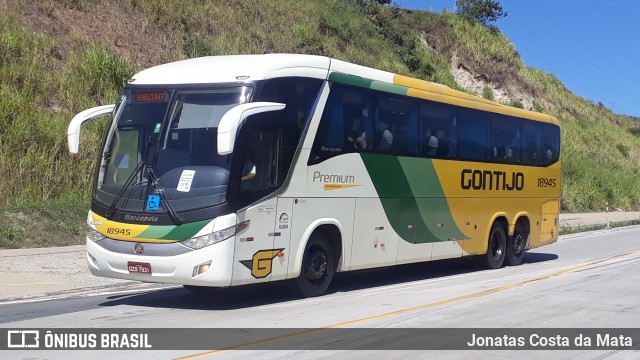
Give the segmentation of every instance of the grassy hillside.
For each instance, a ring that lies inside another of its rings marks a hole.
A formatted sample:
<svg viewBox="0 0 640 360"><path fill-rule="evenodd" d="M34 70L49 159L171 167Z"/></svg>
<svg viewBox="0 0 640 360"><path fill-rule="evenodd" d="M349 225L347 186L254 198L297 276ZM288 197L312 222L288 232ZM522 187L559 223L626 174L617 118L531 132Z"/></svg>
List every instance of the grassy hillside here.
<svg viewBox="0 0 640 360"><path fill-rule="evenodd" d="M640 209L640 188L636 181L640 167L640 124L632 118L616 115L604 107L571 94L553 75L525 66L509 40L499 33L466 22L449 13L407 12L400 9L352 1L319 0L297 1L277 0L191 1L187 7L184 1L116 0L51 0L39 2L8 0L0 3L0 247L40 246L81 241L82 225L88 207L89 187L96 150L103 124L93 124L82 131L81 154L71 157L66 149L66 128L72 116L85 108L114 102L126 81L136 71L159 63L205 55L285 52L323 55L437 82L461 89L451 72L451 62L462 64L478 77L496 86L532 95L535 109L558 117L563 125L563 209L567 211L599 210L607 200L612 206L627 209Z"/></svg>

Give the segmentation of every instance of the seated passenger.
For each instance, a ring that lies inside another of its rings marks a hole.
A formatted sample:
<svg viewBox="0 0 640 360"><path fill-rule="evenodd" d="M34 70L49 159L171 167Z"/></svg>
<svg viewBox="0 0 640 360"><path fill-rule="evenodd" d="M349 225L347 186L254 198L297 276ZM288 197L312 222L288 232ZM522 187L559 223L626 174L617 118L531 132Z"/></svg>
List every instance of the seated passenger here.
<svg viewBox="0 0 640 360"><path fill-rule="evenodd" d="M511 147L510 146L506 146L505 150L505 154L504 159L508 161L511 161L513 157L513 151Z"/></svg>
<svg viewBox="0 0 640 360"><path fill-rule="evenodd" d="M384 123L380 123L379 128L380 134L381 132L380 140L378 146L378 150L389 151L391 148L392 143L393 145L393 136L392 132L388 129L388 124Z"/></svg>
<svg viewBox="0 0 640 360"><path fill-rule="evenodd" d="M361 126L361 119L356 117L353 121L351 130L347 132L346 137L346 144L345 151L357 151L362 150L367 148L366 132Z"/></svg>
<svg viewBox="0 0 640 360"><path fill-rule="evenodd" d="M436 155L438 148L438 144L439 144L438 140L434 135L430 135L429 137L428 135L428 141L427 146L428 144L428 150L427 155L431 157Z"/></svg>
<svg viewBox="0 0 640 360"><path fill-rule="evenodd" d="M254 179L256 175L256 167L254 162L250 160L247 160L243 166L243 168L241 182L244 182L249 181Z"/></svg>

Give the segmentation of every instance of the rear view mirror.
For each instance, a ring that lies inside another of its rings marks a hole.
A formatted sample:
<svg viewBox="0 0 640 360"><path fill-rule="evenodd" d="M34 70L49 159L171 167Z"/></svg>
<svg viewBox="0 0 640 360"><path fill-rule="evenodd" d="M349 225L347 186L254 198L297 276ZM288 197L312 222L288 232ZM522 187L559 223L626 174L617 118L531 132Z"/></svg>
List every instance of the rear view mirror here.
<svg viewBox="0 0 640 360"><path fill-rule="evenodd" d="M219 155L226 155L232 153L238 128L247 117L255 114L285 109L286 105L281 103L267 102L255 102L238 105L232 108L225 113L221 119L218 126L217 143L217 150Z"/></svg>
<svg viewBox="0 0 640 360"><path fill-rule="evenodd" d="M96 118L102 116L111 114L115 106L114 103L110 105L106 105L100 106L85 110L77 114L72 120L69 125L68 130L68 142L69 152L73 154L78 153L80 135L80 131L82 124L88 121Z"/></svg>

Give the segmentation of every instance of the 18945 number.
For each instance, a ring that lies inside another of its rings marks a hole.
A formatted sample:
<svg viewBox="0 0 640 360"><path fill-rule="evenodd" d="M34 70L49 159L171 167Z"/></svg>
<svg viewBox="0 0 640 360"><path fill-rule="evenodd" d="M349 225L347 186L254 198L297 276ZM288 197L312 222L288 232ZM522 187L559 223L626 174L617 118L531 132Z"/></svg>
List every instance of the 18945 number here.
<svg viewBox="0 0 640 360"><path fill-rule="evenodd" d="M107 229L107 234L119 235L123 235L130 236L131 234L131 233L130 229L115 228L109 227Z"/></svg>
<svg viewBox="0 0 640 360"><path fill-rule="evenodd" d="M538 187L556 187L557 185L556 179L554 178L538 178Z"/></svg>

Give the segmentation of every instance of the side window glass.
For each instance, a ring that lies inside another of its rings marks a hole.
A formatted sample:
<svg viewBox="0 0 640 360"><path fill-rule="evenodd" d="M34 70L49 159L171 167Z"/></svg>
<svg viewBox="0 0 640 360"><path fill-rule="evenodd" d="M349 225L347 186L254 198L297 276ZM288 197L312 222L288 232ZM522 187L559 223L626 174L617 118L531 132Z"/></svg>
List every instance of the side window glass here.
<svg viewBox="0 0 640 360"><path fill-rule="evenodd" d="M321 120L315 142L317 145L317 152L324 158L328 158L333 155L337 155L343 151L343 143L342 134L344 127L344 113L342 101L342 90L338 88L333 88L326 104Z"/></svg>
<svg viewBox="0 0 640 360"><path fill-rule="evenodd" d="M393 144L393 135L395 131L395 119L390 113L390 99L387 97L378 95L380 96L376 96L375 107L375 116L374 114L375 122L375 150L379 153L391 153L391 148Z"/></svg>
<svg viewBox="0 0 640 360"><path fill-rule="evenodd" d="M371 150L373 137L369 92L364 89L346 87L339 84L333 84L331 91L324 110L314 144L312 153L309 163L313 164L341 154L355 152L365 152Z"/></svg>
<svg viewBox="0 0 640 360"><path fill-rule="evenodd" d="M269 193L275 190L278 186L280 176L278 163L280 159L279 152L281 136L280 131L257 129L249 133L247 137L247 141L242 162L242 167L240 179L240 184L239 201L241 206L249 204L265 196Z"/></svg>
<svg viewBox="0 0 640 360"><path fill-rule="evenodd" d="M378 153L389 153L397 155L417 155L418 143L416 134L417 128L417 116L414 102L407 100L380 94L376 96L374 104L375 120L375 148Z"/></svg>
<svg viewBox="0 0 640 360"><path fill-rule="evenodd" d="M109 185L116 184L122 185L130 175L139 162L138 144L140 135L138 129L128 129L126 130L121 130L115 134L112 141L111 154L107 168L107 173L103 183Z"/></svg>
<svg viewBox="0 0 640 360"><path fill-rule="evenodd" d="M521 143L522 147L521 156L523 165L540 165L542 161L542 135L541 128L537 122L529 121L524 121L522 125L522 139Z"/></svg>
<svg viewBox="0 0 640 360"><path fill-rule="evenodd" d="M520 129L520 121L517 119L504 116L494 116L491 122L491 146L490 153L492 161L502 163L516 164L520 163L521 144Z"/></svg>
<svg viewBox="0 0 640 360"><path fill-rule="evenodd" d="M280 172L282 175L279 180L279 186L283 183L288 172L291 166L303 132L309 120L314 104L323 81L315 79L292 77L290 78L278 78L265 81L263 85L259 88L255 101L265 101L282 103L286 104L285 109L275 112L269 116L261 117L280 125L281 131L281 147Z"/></svg>
<svg viewBox="0 0 640 360"><path fill-rule="evenodd" d="M457 142L456 117L453 109L447 106L430 103L420 103L419 115L421 128L420 139L420 156L424 157L448 159L457 157Z"/></svg>
<svg viewBox="0 0 640 360"><path fill-rule="evenodd" d="M278 156L277 152L279 139L279 132L272 130L263 130L250 133L243 163L243 168L241 185L241 189L252 190L264 190L276 187L278 179Z"/></svg>
<svg viewBox="0 0 640 360"><path fill-rule="evenodd" d="M558 160L559 156L559 152L560 136L559 127L552 124L547 124L542 124L542 140L543 144L542 151L542 165L550 165L554 163Z"/></svg>
<svg viewBox="0 0 640 360"><path fill-rule="evenodd" d="M481 161L485 162L489 160L490 147L489 146L489 131L490 117L487 113L479 111L465 109L457 111L458 137L459 156L461 160Z"/></svg>
<svg viewBox="0 0 640 360"><path fill-rule="evenodd" d="M419 131L417 104L412 103L408 118L408 123L406 129L407 137L407 155L413 156L417 156L419 153L419 146L420 142Z"/></svg>
<svg viewBox="0 0 640 360"><path fill-rule="evenodd" d="M345 88L342 93L342 112L344 120L342 136L344 146L342 152L352 152L369 151L372 147L372 138L370 102L370 96L369 92L363 89L353 88Z"/></svg>

